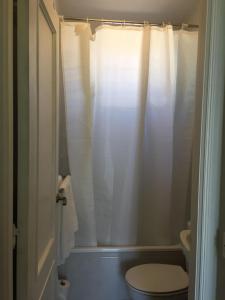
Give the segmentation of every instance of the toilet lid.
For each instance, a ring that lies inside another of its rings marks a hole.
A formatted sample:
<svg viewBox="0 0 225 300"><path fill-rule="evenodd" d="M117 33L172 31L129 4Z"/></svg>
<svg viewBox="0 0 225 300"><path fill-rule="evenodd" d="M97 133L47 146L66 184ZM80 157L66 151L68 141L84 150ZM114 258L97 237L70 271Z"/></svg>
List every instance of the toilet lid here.
<svg viewBox="0 0 225 300"><path fill-rule="evenodd" d="M158 264L143 264L145 265L140 265L132 268L128 270L125 277L128 284L134 288L144 292L153 293L167 293L176 292L187 288L189 282L187 273L179 266L174 265Z"/></svg>

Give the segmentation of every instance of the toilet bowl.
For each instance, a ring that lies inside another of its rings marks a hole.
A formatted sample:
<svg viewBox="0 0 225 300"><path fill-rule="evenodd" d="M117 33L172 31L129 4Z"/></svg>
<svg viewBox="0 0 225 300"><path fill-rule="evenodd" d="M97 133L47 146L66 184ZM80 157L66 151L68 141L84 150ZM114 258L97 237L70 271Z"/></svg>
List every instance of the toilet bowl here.
<svg viewBox="0 0 225 300"><path fill-rule="evenodd" d="M188 284L189 282L187 273L179 266L175 265L159 264L145 264L143 265L139 265L132 268L127 271L125 277L129 290L130 295L132 300L188 300Z"/></svg>

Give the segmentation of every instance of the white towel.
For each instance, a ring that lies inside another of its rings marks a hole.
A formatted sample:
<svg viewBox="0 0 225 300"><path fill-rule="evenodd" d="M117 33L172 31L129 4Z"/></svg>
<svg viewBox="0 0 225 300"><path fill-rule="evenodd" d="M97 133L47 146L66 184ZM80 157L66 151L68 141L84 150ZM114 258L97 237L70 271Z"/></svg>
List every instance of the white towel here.
<svg viewBox="0 0 225 300"><path fill-rule="evenodd" d="M58 175L58 190L62 182L62 176L60 175Z"/></svg>
<svg viewBox="0 0 225 300"><path fill-rule="evenodd" d="M58 255L58 265L63 264L70 253L72 248L74 248L75 243L75 239L74 234L78 229L78 221L75 203L75 200L73 194L71 180L71 176L67 176L61 183L59 187L59 189L63 189L63 194L66 198L67 199L67 203L64 207L62 204L60 205L59 222L59 232Z"/></svg>

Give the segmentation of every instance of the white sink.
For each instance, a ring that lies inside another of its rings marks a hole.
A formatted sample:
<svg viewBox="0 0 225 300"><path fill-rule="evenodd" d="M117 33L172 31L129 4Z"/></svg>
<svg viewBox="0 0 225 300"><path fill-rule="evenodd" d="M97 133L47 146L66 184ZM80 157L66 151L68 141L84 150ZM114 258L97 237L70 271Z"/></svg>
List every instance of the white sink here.
<svg viewBox="0 0 225 300"><path fill-rule="evenodd" d="M181 244L184 249L189 252L191 251L191 230L189 229L187 229L180 232L180 238Z"/></svg>
<svg viewBox="0 0 225 300"><path fill-rule="evenodd" d="M180 239L182 248L186 261L187 271L189 268L189 263L191 247L191 230L189 229L187 229L180 232Z"/></svg>

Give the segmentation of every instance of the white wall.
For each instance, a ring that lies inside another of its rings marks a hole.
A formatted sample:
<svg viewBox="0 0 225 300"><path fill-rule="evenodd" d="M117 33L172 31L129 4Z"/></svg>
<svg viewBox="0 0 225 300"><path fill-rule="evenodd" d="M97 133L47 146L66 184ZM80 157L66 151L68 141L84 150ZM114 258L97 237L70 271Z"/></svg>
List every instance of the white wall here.
<svg viewBox="0 0 225 300"><path fill-rule="evenodd" d="M137 20L141 21L144 20L149 20L152 22L159 22L186 23L192 23L199 24L199 0L128 0L78 0L55 0L58 11L58 13L66 17L99 18Z"/></svg>

